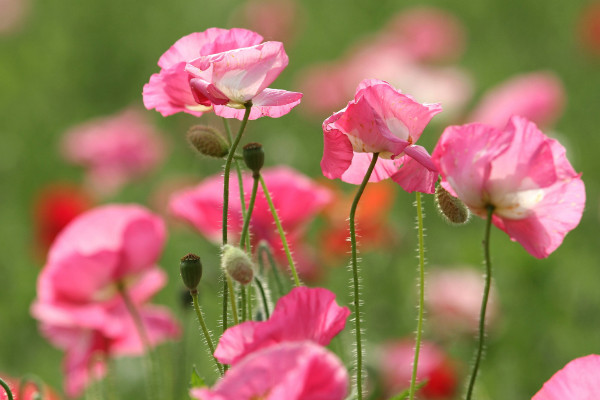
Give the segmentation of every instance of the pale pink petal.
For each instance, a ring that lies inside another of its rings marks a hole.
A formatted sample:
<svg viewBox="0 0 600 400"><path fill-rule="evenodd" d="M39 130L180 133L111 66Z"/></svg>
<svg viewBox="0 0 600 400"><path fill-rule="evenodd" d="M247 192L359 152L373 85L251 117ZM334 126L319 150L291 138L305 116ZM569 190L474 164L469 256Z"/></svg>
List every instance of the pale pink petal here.
<svg viewBox="0 0 600 400"><path fill-rule="evenodd" d="M150 79L149 83L145 84L143 88L143 97L144 107L149 110L154 109L159 112L165 117L180 112L184 112L199 117L206 111L210 111L210 107L204 107L196 102L190 88L188 74L185 70L185 64L181 63L170 68L161 70L159 74L153 74Z"/></svg>
<svg viewBox="0 0 600 400"><path fill-rule="evenodd" d="M363 180L374 155L370 153L356 153L355 151L351 164L340 179L345 182L353 184L360 184ZM377 182L389 178L398 171L398 161L379 158L368 182Z"/></svg>
<svg viewBox="0 0 600 400"><path fill-rule="evenodd" d="M213 84L203 79L198 78L194 78L189 80L189 85L192 91L195 102L203 106L218 105L223 105L229 103L230 99Z"/></svg>
<svg viewBox="0 0 600 400"><path fill-rule="evenodd" d="M407 155L398 160L403 165L391 177L392 180L397 183L406 191L410 193L417 191L423 193L435 193L435 184L440 176L435 170L433 171L426 167L415 159ZM421 146L413 146L417 148Z"/></svg>
<svg viewBox="0 0 600 400"><path fill-rule="evenodd" d="M532 400L595 400L600 398L600 355L589 355L587 356L578 358L570 362L562 369L556 373L545 383L540 391L533 396Z"/></svg>
<svg viewBox="0 0 600 400"><path fill-rule="evenodd" d="M289 113L292 109L300 103L302 97L302 93L292 92L276 89L271 89L267 88L252 99L252 108L249 116L249 120L254 120L264 116L274 118L278 118ZM246 110L223 106L215 105L215 114L227 118L235 118L242 121Z"/></svg>
<svg viewBox="0 0 600 400"><path fill-rule="evenodd" d="M279 342L310 340L322 345L327 345L334 336L344 329L346 320L350 312L348 308L336 306L334 294L326 289L316 288L299 287L294 289L287 295L280 298L269 320L262 322L249 322L240 324L230 328L224 333L214 354L220 362L230 364L236 363L251 353Z"/></svg>
<svg viewBox="0 0 600 400"><path fill-rule="evenodd" d="M485 123L502 129L512 115L520 115L543 127L551 127L562 113L565 101L565 90L560 80L555 74L548 72L535 72L516 76L489 90L484 96L479 105L468 118L468 121Z"/></svg>
<svg viewBox="0 0 600 400"><path fill-rule="evenodd" d="M65 377L64 380L65 391L69 397L78 397L82 395L85 389L91 381L101 379L106 373L106 369L107 343L102 336L92 332L84 333L77 336L77 341L72 343L66 354L63 367Z"/></svg>
<svg viewBox="0 0 600 400"><path fill-rule="evenodd" d="M339 130L335 129L324 128L324 147L322 160L320 165L324 176L331 179L341 178L344 173L351 166L354 154L352 145L347 136Z"/></svg>
<svg viewBox="0 0 600 400"><path fill-rule="evenodd" d="M327 350L315 344L308 342L283 343L259 351L249 356L229 370L223 378L211 389L192 389L191 396L197 399L208 400L249 400L259 398L270 400L284 399L289 400L342 400L347 396L348 375L339 359Z"/></svg>

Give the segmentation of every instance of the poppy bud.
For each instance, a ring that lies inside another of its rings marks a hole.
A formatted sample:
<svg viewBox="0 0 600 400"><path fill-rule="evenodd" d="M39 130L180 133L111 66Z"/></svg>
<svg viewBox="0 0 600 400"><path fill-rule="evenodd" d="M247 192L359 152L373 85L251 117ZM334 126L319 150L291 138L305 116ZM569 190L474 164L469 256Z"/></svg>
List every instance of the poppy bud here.
<svg viewBox="0 0 600 400"><path fill-rule="evenodd" d="M194 125L187 131L187 139L191 146L197 150L200 153L207 156L217 158L222 158L228 154L229 150L229 146L220 133L212 127L200 125Z"/></svg>
<svg viewBox="0 0 600 400"><path fill-rule="evenodd" d="M230 245L226 245L223 247L222 262L222 267L227 274L233 279L243 285L249 284L252 280L254 276L254 264L246 252L239 248Z"/></svg>
<svg viewBox="0 0 600 400"><path fill-rule="evenodd" d="M202 276L202 266L200 257L191 253L181 258L180 267L180 272L184 285L188 288L190 292L196 291Z"/></svg>
<svg viewBox="0 0 600 400"><path fill-rule="evenodd" d="M465 224L470 219L470 212L467 206L459 199L453 196L439 184L436 186L435 201L440 215L449 223L455 225Z"/></svg>
<svg viewBox="0 0 600 400"><path fill-rule="evenodd" d="M253 176L259 176L260 170L264 164L264 152L261 143L249 143L243 147L243 156L246 166L253 172Z"/></svg>

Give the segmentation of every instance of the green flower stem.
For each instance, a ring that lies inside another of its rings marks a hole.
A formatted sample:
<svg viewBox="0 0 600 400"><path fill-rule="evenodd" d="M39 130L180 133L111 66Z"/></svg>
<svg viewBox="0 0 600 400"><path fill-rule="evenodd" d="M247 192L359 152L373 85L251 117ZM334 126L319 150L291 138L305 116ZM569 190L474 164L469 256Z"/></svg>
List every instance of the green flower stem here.
<svg viewBox="0 0 600 400"><path fill-rule="evenodd" d="M251 321L252 319L253 321L253 312L252 301L254 290L252 285L248 285L247 306L247 314L248 312L247 320Z"/></svg>
<svg viewBox="0 0 600 400"><path fill-rule="evenodd" d="M262 300L264 310L265 314L265 320L269 320L270 314L268 306L268 302L266 294L261 281L256 276L254 280L254 281L259 290Z"/></svg>
<svg viewBox="0 0 600 400"><path fill-rule="evenodd" d="M223 367L214 356L215 349L213 343L210 333L207 328L206 324L204 320L202 312L199 305L198 296L198 291L189 292L192 294L194 308L206 341L210 352L211 357L214 359L217 369L222 376L224 373Z"/></svg>
<svg viewBox="0 0 600 400"><path fill-rule="evenodd" d="M14 399L13 394L10 388L6 382L1 378L0 379L0 386L2 386L7 395L8 399L8 400L12 400Z"/></svg>
<svg viewBox="0 0 600 400"><path fill-rule="evenodd" d="M242 285L241 290L241 302L240 300L241 306L241 321L242 323L246 321L247 319L246 312L247 308L246 291L246 287Z"/></svg>
<svg viewBox="0 0 600 400"><path fill-rule="evenodd" d="M119 282L118 289L120 294L123 299L124 303L134 322L134 324L139 335L144 349L145 356L143 357L147 372L147 390L149 399L160 398L159 391L161 390L157 375L157 371L155 367L155 363L153 357L151 344L141 316L123 284Z"/></svg>
<svg viewBox="0 0 600 400"><path fill-rule="evenodd" d="M228 288L229 295L232 309L233 319L234 325L237 325L239 322L236 303L235 292L233 284L233 282L230 276L226 273L225 275Z"/></svg>
<svg viewBox="0 0 600 400"><path fill-rule="evenodd" d="M416 199L418 231L419 275L419 296L418 315L415 348L412 375L409 390L409 399L413 400L416 392L416 382L418 365L421 341L423 326L424 301L425 293L425 271L424 240L423 217L421 198L421 192L416 192Z"/></svg>
<svg viewBox="0 0 600 400"><path fill-rule="evenodd" d="M284 291L282 282L278 270L268 243L264 241L261 241L258 246L258 252L257 257L260 269L260 273L264 276L264 269L263 254L266 254L272 272L274 277L278 292L278 297L283 296Z"/></svg>
<svg viewBox="0 0 600 400"><path fill-rule="evenodd" d="M361 329L360 300L360 295L359 272L357 256L357 247L355 223L355 216L357 207L360 199L366 187L379 156L379 153L374 153L370 164L363 180L356 194L351 207L349 218L351 246L352 250L352 265L354 296L355 327L356 343L356 380L358 400L362 400L363 396L362 385L362 368L363 370L362 362L363 352L362 348Z"/></svg>
<svg viewBox="0 0 600 400"><path fill-rule="evenodd" d="M269 205L270 210L274 218L288 261L290 268L292 272L296 288L297 287L302 286L301 285L291 253L289 247L285 234L276 210L273 203L265 182L261 174L259 178L261 183L262 188L266 199Z"/></svg>
<svg viewBox="0 0 600 400"><path fill-rule="evenodd" d="M223 205L222 228L222 242L223 246L227 244L228 222L229 188L229 177L231 164L237 147L244 131L251 111L252 103L250 102L245 104L245 113L237 135L230 148L226 161L224 169L224 186ZM222 318L223 332L227 329L228 323L227 299L228 293L228 286L227 279L224 279L222 294ZM228 128L228 124L226 124L227 130Z"/></svg>
<svg viewBox="0 0 600 400"><path fill-rule="evenodd" d="M495 208L489 204L487 207L487 216L484 240L483 241L484 253L486 269L484 292L481 305L479 324L479 342L476 356L466 395L466 400L470 400L472 395L473 390L484 348L485 328L485 322L486 312L490 289L492 275L489 245L492 217Z"/></svg>
<svg viewBox="0 0 600 400"><path fill-rule="evenodd" d="M253 185L250 199L247 212L244 218L244 223L240 239L240 248L242 248L246 239L249 239L249 226L254 206L258 188L260 175L255 175L257 176L253 176ZM249 253L251 250L248 244L247 249Z"/></svg>

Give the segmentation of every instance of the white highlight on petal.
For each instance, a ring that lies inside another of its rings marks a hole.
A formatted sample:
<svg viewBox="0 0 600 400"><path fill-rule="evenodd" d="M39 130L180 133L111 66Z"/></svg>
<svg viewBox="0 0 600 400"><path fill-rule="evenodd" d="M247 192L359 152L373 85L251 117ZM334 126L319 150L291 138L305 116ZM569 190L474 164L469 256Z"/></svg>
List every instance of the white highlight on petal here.
<svg viewBox="0 0 600 400"><path fill-rule="evenodd" d="M492 196L492 204L496 207L495 212L498 215L505 218L514 219L522 219L528 217L536 206L539 203L543 200L545 193L543 189L532 189L517 192L505 193L499 196Z"/></svg>

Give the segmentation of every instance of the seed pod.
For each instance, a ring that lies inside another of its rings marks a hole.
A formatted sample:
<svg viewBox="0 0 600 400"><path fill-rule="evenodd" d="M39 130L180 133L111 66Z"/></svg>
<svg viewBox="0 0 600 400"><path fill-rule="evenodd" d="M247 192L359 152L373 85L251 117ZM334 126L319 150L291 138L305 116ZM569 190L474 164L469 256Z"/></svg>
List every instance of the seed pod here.
<svg viewBox="0 0 600 400"><path fill-rule="evenodd" d="M208 126L198 125L194 125L187 131L187 139L191 146L200 153L207 156L217 158L222 158L226 156L230 150L228 145L220 133L214 128Z"/></svg>
<svg viewBox="0 0 600 400"><path fill-rule="evenodd" d="M196 291L202 276L202 266L200 258L196 255L191 253L181 258L180 267L180 272L184 285L188 288L190 292Z"/></svg>
<svg viewBox="0 0 600 400"><path fill-rule="evenodd" d="M222 260L221 261L223 270L233 279L243 285L249 284L252 280L254 276L254 264L246 252L239 248L229 245L225 245L223 248Z"/></svg>
<svg viewBox="0 0 600 400"><path fill-rule="evenodd" d="M243 147L243 156L246 166L252 171L254 176L258 176L260 174L260 170L264 164L264 152L261 143L249 143Z"/></svg>
<svg viewBox="0 0 600 400"><path fill-rule="evenodd" d="M436 187L435 200L439 214L449 223L453 225L461 225L467 223L470 217L470 212L467 206L459 199L453 196L439 184Z"/></svg>

